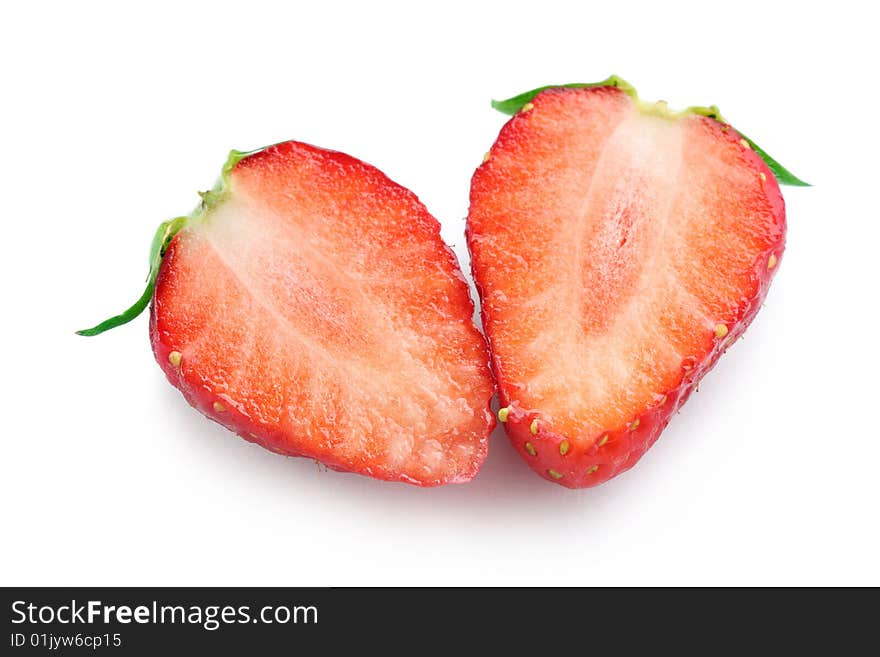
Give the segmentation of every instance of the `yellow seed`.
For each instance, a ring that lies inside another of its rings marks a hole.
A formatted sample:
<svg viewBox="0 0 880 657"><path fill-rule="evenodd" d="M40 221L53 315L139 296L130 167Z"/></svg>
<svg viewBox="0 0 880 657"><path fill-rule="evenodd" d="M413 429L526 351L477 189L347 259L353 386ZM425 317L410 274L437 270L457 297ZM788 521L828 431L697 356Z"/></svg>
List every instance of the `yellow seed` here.
<svg viewBox="0 0 880 657"><path fill-rule="evenodd" d="M658 401L658 406L662 406L663 405L667 402L668 398L668 397L665 393L661 398L659 402Z"/></svg>
<svg viewBox="0 0 880 657"><path fill-rule="evenodd" d="M223 412L227 409L226 408L222 403L218 402L214 402L213 405L213 410L218 413Z"/></svg>
<svg viewBox="0 0 880 657"><path fill-rule="evenodd" d="M720 339L725 337L728 333L728 327L724 324L719 323L714 327L714 331L716 338Z"/></svg>
<svg viewBox="0 0 880 657"><path fill-rule="evenodd" d="M536 451L534 447L530 442L526 442L524 447L525 447L526 452L531 456L536 456Z"/></svg>
<svg viewBox="0 0 880 657"><path fill-rule="evenodd" d="M599 466L598 465L594 465L586 471L586 475L590 475L594 473L598 470Z"/></svg>
<svg viewBox="0 0 880 657"><path fill-rule="evenodd" d="M253 433L254 432L249 432L248 435L252 438L256 439L258 438L257 434Z"/></svg>
<svg viewBox="0 0 880 657"><path fill-rule="evenodd" d="M530 431L532 435L536 435L538 430L538 419L536 418L531 422L530 427Z"/></svg>
<svg viewBox="0 0 880 657"><path fill-rule="evenodd" d="M498 420L502 423L507 422L509 416L510 408L508 407L504 407L499 409L497 414Z"/></svg>
<svg viewBox="0 0 880 657"><path fill-rule="evenodd" d="M606 433L599 441L597 445L598 447L602 447L603 446L608 442L609 438L609 437Z"/></svg>
<svg viewBox="0 0 880 657"><path fill-rule="evenodd" d="M565 456L569 450L570 444L568 440L564 440L560 443L559 447L560 455Z"/></svg>
<svg viewBox="0 0 880 657"><path fill-rule="evenodd" d="M639 427L640 423L640 419L638 418L634 420L630 426L630 431L634 431Z"/></svg>
<svg viewBox="0 0 880 657"><path fill-rule="evenodd" d="M520 111L523 113L527 112L533 109L534 107L533 103L529 102L524 105L523 106Z"/></svg>
<svg viewBox="0 0 880 657"><path fill-rule="evenodd" d="M175 367L179 367L181 363L182 358L182 354L177 351L171 351L168 357L169 362Z"/></svg>
<svg viewBox="0 0 880 657"><path fill-rule="evenodd" d="M549 476L550 476L554 479L558 480L562 478L562 474L554 470L551 469L547 471Z"/></svg>
<svg viewBox="0 0 880 657"><path fill-rule="evenodd" d="M777 262L777 257L775 254L771 254L768 260L768 261L767 265L768 269L772 269L776 266Z"/></svg>
<svg viewBox="0 0 880 657"><path fill-rule="evenodd" d="M739 143L745 148L748 149L751 147L746 139L741 139Z"/></svg>
<svg viewBox="0 0 880 657"><path fill-rule="evenodd" d="M759 173L759 174L761 181L766 181L766 175L762 172Z"/></svg>
<svg viewBox="0 0 880 657"><path fill-rule="evenodd" d="M482 162L485 163L489 161L491 157L491 151L488 151L484 154Z"/></svg>

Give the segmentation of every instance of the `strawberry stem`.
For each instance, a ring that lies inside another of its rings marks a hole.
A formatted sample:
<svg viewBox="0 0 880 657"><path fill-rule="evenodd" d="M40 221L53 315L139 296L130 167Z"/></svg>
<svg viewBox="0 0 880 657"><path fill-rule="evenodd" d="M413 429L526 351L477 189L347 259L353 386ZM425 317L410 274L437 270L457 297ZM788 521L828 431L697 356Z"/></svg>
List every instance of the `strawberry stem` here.
<svg viewBox="0 0 880 657"><path fill-rule="evenodd" d="M106 320L91 328L75 332L83 336L94 336L121 325L128 323L142 313L152 299L157 275L168 246L173 238L185 224L190 217L180 217L161 223L155 234L151 245L150 256L150 267L145 290L137 301L130 307L123 312Z"/></svg>

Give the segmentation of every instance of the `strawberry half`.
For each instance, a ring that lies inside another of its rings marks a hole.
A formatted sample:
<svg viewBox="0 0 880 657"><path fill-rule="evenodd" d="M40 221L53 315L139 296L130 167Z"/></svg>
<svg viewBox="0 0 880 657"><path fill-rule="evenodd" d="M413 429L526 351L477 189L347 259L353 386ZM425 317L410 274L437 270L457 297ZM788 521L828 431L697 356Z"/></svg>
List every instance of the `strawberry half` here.
<svg viewBox="0 0 880 657"><path fill-rule="evenodd" d="M467 231L473 271L482 302L482 314L502 406L498 416L520 456L544 478L574 489L599 484L630 468L655 441L671 417L724 350L743 333L761 305L783 253L786 226L784 204L775 176L790 184L803 184L720 118L716 107L671 112L664 103L643 104L629 85L615 77L599 84L545 87L493 105L513 115L473 177Z"/></svg>
<svg viewBox="0 0 880 657"><path fill-rule="evenodd" d="M473 305L455 256L439 237L439 225L413 193L395 183L373 167L347 155L291 141L248 154L233 152L218 183L192 215L162 224L152 245L150 285L132 309L82 334L93 335L133 319L152 299L150 333L154 354L168 379L196 409L247 439L278 453L315 458L331 468L424 486L467 481L475 475L487 454L488 435L495 423L488 406L493 392L485 342L473 324Z"/></svg>

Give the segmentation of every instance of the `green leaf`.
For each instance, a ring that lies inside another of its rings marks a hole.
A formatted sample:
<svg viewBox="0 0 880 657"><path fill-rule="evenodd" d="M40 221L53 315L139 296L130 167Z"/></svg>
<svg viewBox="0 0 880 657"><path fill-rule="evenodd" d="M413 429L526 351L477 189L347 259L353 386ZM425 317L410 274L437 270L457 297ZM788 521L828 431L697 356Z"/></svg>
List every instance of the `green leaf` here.
<svg viewBox="0 0 880 657"><path fill-rule="evenodd" d="M163 258L168 246L173 238L190 218L188 217L180 217L162 223L157 230L152 241L150 253L150 267L145 290L136 302L123 312L110 318L91 328L75 332L83 336L94 336L129 322L142 313L152 299L156 278Z"/></svg>
<svg viewBox="0 0 880 657"><path fill-rule="evenodd" d="M155 233L150 250L150 267L145 290L137 301L130 307L120 314L112 317L91 328L75 332L83 336L94 336L129 322L139 316L151 301L160 267L168 246L176 234L185 226L202 218L209 209L224 199L229 187L229 175L236 164L246 157L270 147L244 152L232 150L229 155L221 171L221 175L214 187L210 191L200 192L201 202L191 215L176 218L162 223Z"/></svg>
<svg viewBox="0 0 880 657"><path fill-rule="evenodd" d="M595 83L572 83L557 85L549 85L537 88L502 101L492 100L491 104L493 108L505 114L514 115L522 109L526 104L530 102L541 92L552 88L591 88L608 86L621 88L626 93L635 97L635 90L629 83L615 75L613 75L603 81Z"/></svg>
<svg viewBox="0 0 880 657"><path fill-rule="evenodd" d="M721 116L717 106L692 106L680 112L670 111L664 102L648 103L640 100L634 87L618 76L614 75L598 83L574 83L544 86L501 101L492 100L492 108L508 115L515 115L528 103L545 90L555 88L591 88L611 86L619 88L634 100L641 111L670 118L675 118L688 114L696 114L708 117L723 123L728 123ZM746 140L753 150L762 158L781 185L800 186L811 186L795 176L746 136L739 132L742 138Z"/></svg>
<svg viewBox="0 0 880 657"><path fill-rule="evenodd" d="M784 185L806 187L812 186L810 184L798 178L768 154L753 141L748 137L740 132L739 134L764 161L775 176L780 185Z"/></svg>

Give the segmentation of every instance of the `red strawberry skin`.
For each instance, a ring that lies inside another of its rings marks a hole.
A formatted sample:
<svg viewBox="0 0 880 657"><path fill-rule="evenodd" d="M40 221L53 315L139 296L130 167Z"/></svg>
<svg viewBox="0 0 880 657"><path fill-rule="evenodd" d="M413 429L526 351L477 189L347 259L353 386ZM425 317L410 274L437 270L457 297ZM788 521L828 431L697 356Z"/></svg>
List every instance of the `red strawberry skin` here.
<svg viewBox="0 0 880 657"><path fill-rule="evenodd" d="M744 331L759 310L783 254L786 228L784 202L773 173L733 128L710 117L693 114L642 118L634 100L617 88L545 90L505 125L491 150L473 177L467 238L502 409L499 414L511 443L530 467L547 480L573 489L598 485L631 468L653 443L719 357ZM589 188L589 202L575 195ZM576 223L581 233L567 232Z"/></svg>
<svg viewBox="0 0 880 657"><path fill-rule="evenodd" d="M488 407L493 391L485 342L472 323L473 305L453 252L441 241L438 224L414 195L371 166L347 155L288 141L244 157L226 172L224 187L170 242L159 270L151 310L150 337L156 359L168 379L194 408L248 440L280 454L311 457L337 470L423 486L469 481L485 459L494 418Z"/></svg>

